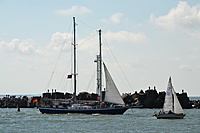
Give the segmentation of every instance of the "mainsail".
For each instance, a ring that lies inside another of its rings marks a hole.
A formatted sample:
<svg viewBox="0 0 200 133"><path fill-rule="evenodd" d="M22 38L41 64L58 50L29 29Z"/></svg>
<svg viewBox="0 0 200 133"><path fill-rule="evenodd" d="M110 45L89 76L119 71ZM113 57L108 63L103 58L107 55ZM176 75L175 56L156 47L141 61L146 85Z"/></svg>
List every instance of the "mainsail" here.
<svg viewBox="0 0 200 133"><path fill-rule="evenodd" d="M121 104L124 105L124 101L123 101L119 92L109 72L105 64L103 63L105 73L106 83L106 88L105 97L105 101L108 102L117 104Z"/></svg>
<svg viewBox="0 0 200 133"><path fill-rule="evenodd" d="M172 90L173 86L172 88L171 76L168 83L167 92L166 90L165 100L163 108L164 113L165 112L169 112L170 110L173 111L174 111L173 108L173 99Z"/></svg>

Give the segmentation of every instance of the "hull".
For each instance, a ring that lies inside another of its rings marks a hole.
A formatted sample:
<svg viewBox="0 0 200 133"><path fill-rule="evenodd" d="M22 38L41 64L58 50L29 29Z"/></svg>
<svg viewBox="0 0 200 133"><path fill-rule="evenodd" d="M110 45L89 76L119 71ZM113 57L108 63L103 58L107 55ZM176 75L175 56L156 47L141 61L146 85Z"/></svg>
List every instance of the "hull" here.
<svg viewBox="0 0 200 133"><path fill-rule="evenodd" d="M107 108L91 109L75 109L59 108L44 107L40 107L39 109L41 113L52 114L101 114L116 115L122 114L129 108L127 107L111 108Z"/></svg>
<svg viewBox="0 0 200 133"><path fill-rule="evenodd" d="M158 119L183 119L185 115L186 114L155 114L155 117Z"/></svg>

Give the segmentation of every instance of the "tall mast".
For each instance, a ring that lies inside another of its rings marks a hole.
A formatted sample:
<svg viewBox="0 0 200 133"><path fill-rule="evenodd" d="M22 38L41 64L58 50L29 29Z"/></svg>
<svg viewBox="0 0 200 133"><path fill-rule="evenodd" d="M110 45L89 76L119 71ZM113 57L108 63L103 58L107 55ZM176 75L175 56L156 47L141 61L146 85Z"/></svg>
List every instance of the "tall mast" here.
<svg viewBox="0 0 200 133"><path fill-rule="evenodd" d="M101 50L102 52L101 48L101 44L102 46L101 41L101 28L99 31L99 65L100 69L99 67L100 71L100 74L99 72L100 76L100 83L98 84L100 84L99 88L100 94L100 101L102 101L102 54Z"/></svg>
<svg viewBox="0 0 200 133"><path fill-rule="evenodd" d="M75 17L73 17L73 21L74 25L73 28L74 26L74 41L73 39L74 43L73 41L74 49L74 95L73 93L74 96L73 101L76 102L76 28Z"/></svg>
<svg viewBox="0 0 200 133"><path fill-rule="evenodd" d="M100 80L100 58L99 53L96 57L95 63L96 61L97 65L97 84L96 95L97 93L100 97L100 85L101 87Z"/></svg>

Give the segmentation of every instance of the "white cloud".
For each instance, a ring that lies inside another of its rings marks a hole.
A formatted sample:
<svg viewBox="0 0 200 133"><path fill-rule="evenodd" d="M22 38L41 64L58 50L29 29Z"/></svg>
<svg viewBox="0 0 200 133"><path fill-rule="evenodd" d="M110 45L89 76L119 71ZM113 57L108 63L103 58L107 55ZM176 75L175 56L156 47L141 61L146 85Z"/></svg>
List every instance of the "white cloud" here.
<svg viewBox="0 0 200 133"><path fill-rule="evenodd" d="M30 39L26 40L23 40L19 46L19 48L20 52L25 53L31 53L35 52L34 43L34 41Z"/></svg>
<svg viewBox="0 0 200 133"><path fill-rule="evenodd" d="M181 69L190 71L191 69L191 67L189 65L183 64L178 67Z"/></svg>
<svg viewBox="0 0 200 133"><path fill-rule="evenodd" d="M177 7L176 8L172 8L167 15L158 17L157 18L152 14L150 17L150 21L156 25L160 26L166 29L172 30L181 29L190 28L194 29L196 28L200 28L200 5L192 6L192 8L189 4L188 6L187 2L180 1L177 5Z"/></svg>
<svg viewBox="0 0 200 133"><path fill-rule="evenodd" d="M113 23L118 24L121 22L121 17L124 15L121 13L117 13L113 14L110 18L110 19Z"/></svg>
<svg viewBox="0 0 200 133"><path fill-rule="evenodd" d="M125 31L120 31L118 32L107 32L101 37L105 37L106 41L110 41L122 43L136 43L143 42L146 40L146 36L144 34L140 33L136 33ZM98 47L99 41L97 37L96 36L96 30L95 33L93 33L90 35L84 38L78 38L77 43L78 50L87 52L88 53L92 55L96 54L98 51ZM73 35L69 33L63 33L57 32L52 35L52 41L51 48L55 50L60 50L61 48L65 50L70 50L72 41L73 42L72 37L73 39ZM104 50L108 50L106 49L104 48Z"/></svg>
<svg viewBox="0 0 200 133"><path fill-rule="evenodd" d="M198 59L196 60L200 59L200 56L198 55L189 55L188 58L191 59Z"/></svg>
<svg viewBox="0 0 200 133"><path fill-rule="evenodd" d="M57 14L68 15L82 14L91 13L92 11L85 7L81 6L73 6L69 9L64 10L60 10L56 11Z"/></svg>
<svg viewBox="0 0 200 133"><path fill-rule="evenodd" d="M176 58L170 58L169 60L173 61L177 61L182 60L178 57L174 57Z"/></svg>
<svg viewBox="0 0 200 133"><path fill-rule="evenodd" d="M141 58L128 58L130 59L125 59L121 60L121 64L123 64L123 68L124 67L129 70L134 71L138 70L139 68L140 70L144 68L145 64L144 60Z"/></svg>
<svg viewBox="0 0 200 133"><path fill-rule="evenodd" d="M114 41L122 43L131 43L142 42L146 40L146 36L144 34L140 33L136 33L125 31L121 31L117 32L107 32L105 35L107 39L107 40L112 41Z"/></svg>
<svg viewBox="0 0 200 133"><path fill-rule="evenodd" d="M200 52L200 46L196 47L195 46L194 51L196 51Z"/></svg>
<svg viewBox="0 0 200 133"><path fill-rule="evenodd" d="M123 15L123 14L119 12L120 13L116 13L111 16L107 19L102 19L101 21L105 23L110 23L110 22L115 24L119 24L121 22L121 18Z"/></svg>
<svg viewBox="0 0 200 133"><path fill-rule="evenodd" d="M200 40L199 35L200 37L200 33L199 30L193 31L195 30L190 30L192 31L183 32L187 34L187 36L188 36L193 40L191 41L195 41L199 42Z"/></svg>
<svg viewBox="0 0 200 133"><path fill-rule="evenodd" d="M78 49L81 51L85 51L90 54L93 55L97 54L98 45L99 43L98 44L98 39L96 38L91 38L89 41L88 39L86 43L85 39L81 39L79 44L78 45Z"/></svg>
<svg viewBox="0 0 200 133"><path fill-rule="evenodd" d="M57 32L53 34L52 37L52 45L53 49L58 50L60 50L62 48L64 50L69 50L70 49L69 44L71 45L72 41L71 38L72 40L72 34L68 33L63 33Z"/></svg>
<svg viewBox="0 0 200 133"><path fill-rule="evenodd" d="M17 52L25 54L31 54L35 52L36 50L35 46L35 42L31 39L22 40L18 39L14 39L9 42L1 41L0 44L0 49L5 52Z"/></svg>
<svg viewBox="0 0 200 133"><path fill-rule="evenodd" d="M200 65L196 65L196 68L199 69L200 69Z"/></svg>
<svg viewBox="0 0 200 133"><path fill-rule="evenodd" d="M136 33L125 31L119 31L117 32L107 32L101 37L105 37L106 41L111 41L121 43L138 43L143 42L146 40L146 36L144 34L140 33ZM57 32L52 35L52 46L51 46L54 50L58 50L63 47L63 49L68 50L69 50L70 47L69 47L73 41L72 38L72 34L68 33L63 33ZM85 38L80 38L77 40L78 48L81 51L85 51L91 54L96 54L98 50L98 37L97 39L93 34ZM108 49L103 49L106 50ZM96 34L95 32L94 34Z"/></svg>

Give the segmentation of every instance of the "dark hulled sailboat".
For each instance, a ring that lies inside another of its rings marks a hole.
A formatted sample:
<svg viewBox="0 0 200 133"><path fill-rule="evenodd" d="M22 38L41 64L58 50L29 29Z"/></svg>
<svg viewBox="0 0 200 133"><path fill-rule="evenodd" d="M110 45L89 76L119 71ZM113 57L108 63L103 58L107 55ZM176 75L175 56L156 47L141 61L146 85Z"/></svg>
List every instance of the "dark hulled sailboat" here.
<svg viewBox="0 0 200 133"><path fill-rule="evenodd" d="M95 106L91 106L80 104L76 99L76 44L76 34L75 36L76 31L75 27L76 25L75 21L75 17L73 17L74 27L74 72L74 85L73 102L69 106L60 108L52 107L39 107L39 109L41 113L54 114L67 114L71 113L80 114L109 114L111 115L122 114L129 108L127 107L126 107L114 82L105 64L106 63L103 63L105 75L106 83L106 87L105 98L103 102L102 100L102 96L101 92L102 80L101 76L102 70L102 66L101 47L101 30L99 30L99 44L100 52L98 56L99 58L96 60L99 62L100 78L99 86L100 86L99 92L101 99L99 103Z"/></svg>

